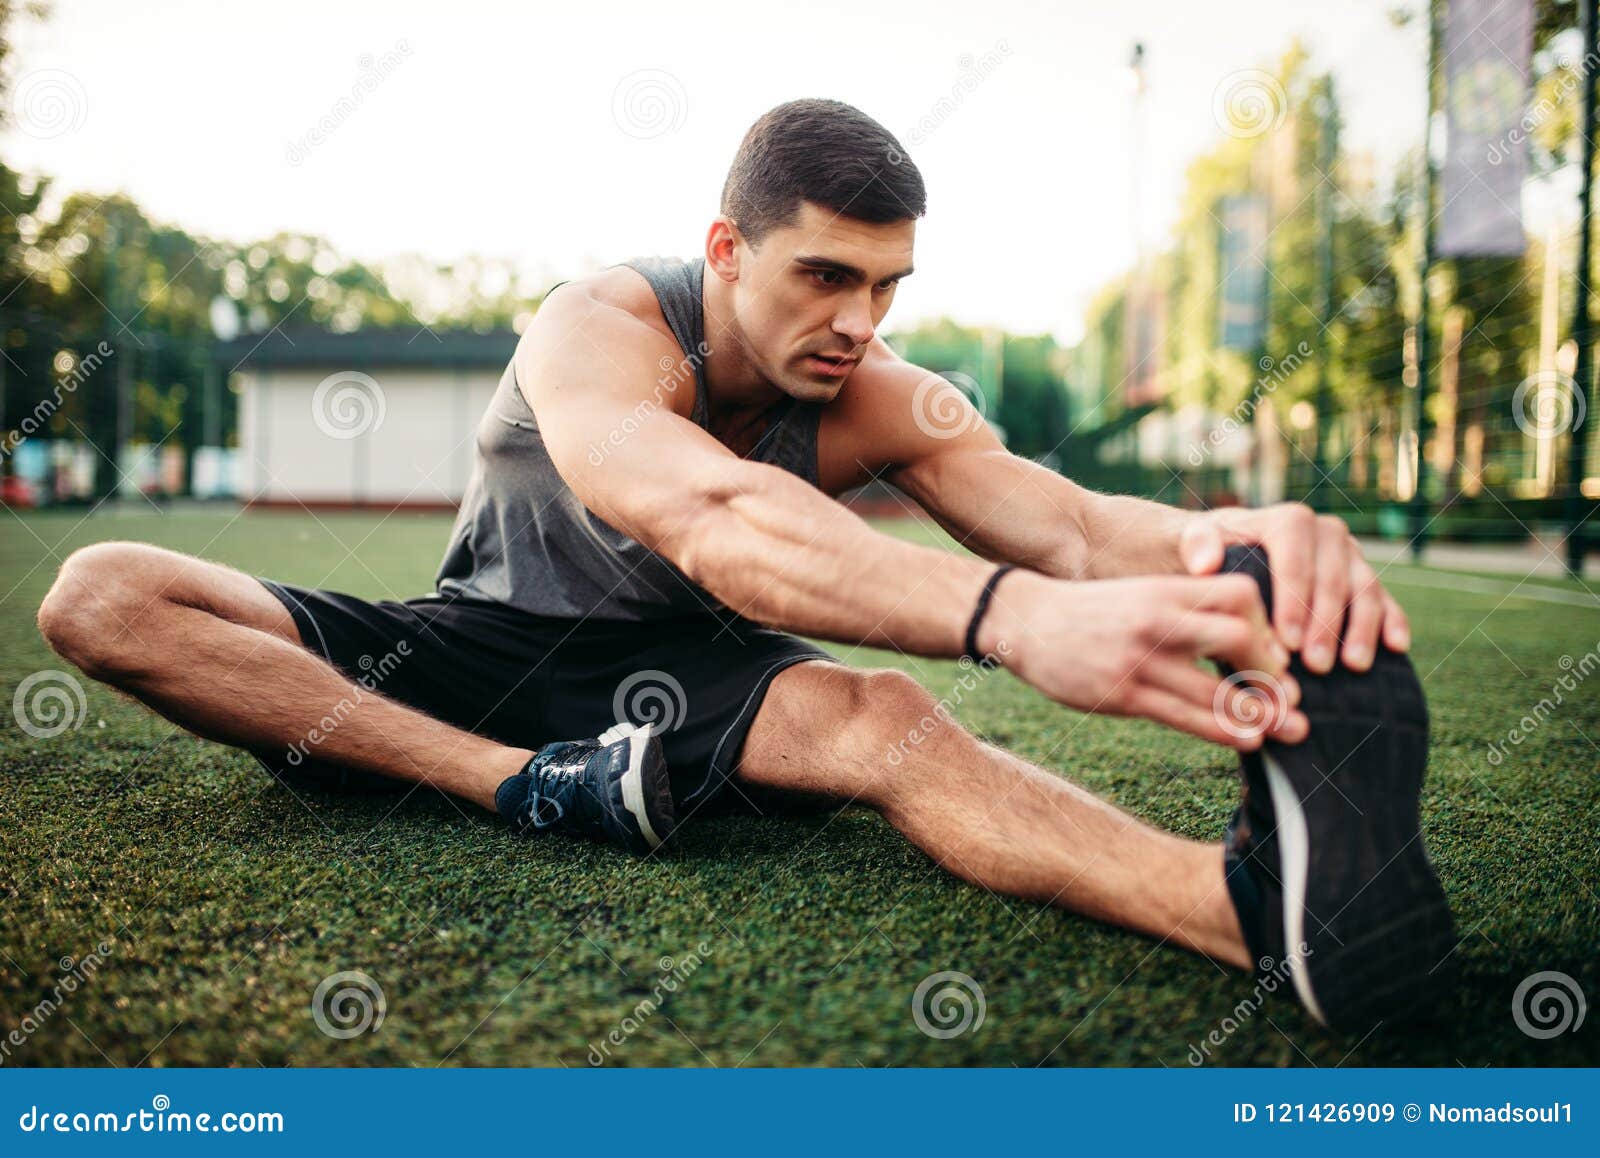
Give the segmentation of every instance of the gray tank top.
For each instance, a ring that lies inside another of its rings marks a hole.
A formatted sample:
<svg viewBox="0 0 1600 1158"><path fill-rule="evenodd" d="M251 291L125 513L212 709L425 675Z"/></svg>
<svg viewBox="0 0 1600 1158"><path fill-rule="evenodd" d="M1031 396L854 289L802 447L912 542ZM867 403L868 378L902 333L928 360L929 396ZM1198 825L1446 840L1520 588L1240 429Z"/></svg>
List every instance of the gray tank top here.
<svg viewBox="0 0 1600 1158"><path fill-rule="evenodd" d="M668 561L590 512L561 478L548 454L535 417L519 388L513 363L505 371L477 431L474 469L435 583L441 596L489 599L546 617L636 621L726 610L720 602ZM685 358L673 367L664 366L657 386L673 390L693 379L693 422L706 429L708 408L704 366L706 343L702 302L703 260L651 258L625 262L648 280ZM817 486L817 430L823 404L787 400L747 458L775 465ZM590 447L591 460L612 449L604 443Z"/></svg>

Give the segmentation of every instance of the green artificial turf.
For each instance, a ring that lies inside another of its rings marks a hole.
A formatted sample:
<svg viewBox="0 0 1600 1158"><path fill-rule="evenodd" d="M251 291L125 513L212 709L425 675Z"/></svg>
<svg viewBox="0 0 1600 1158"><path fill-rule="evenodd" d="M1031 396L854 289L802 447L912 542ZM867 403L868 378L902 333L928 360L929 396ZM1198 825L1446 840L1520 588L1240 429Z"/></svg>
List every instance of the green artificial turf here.
<svg viewBox="0 0 1600 1158"><path fill-rule="evenodd" d="M702 820L685 829L677 856L647 860L566 839L516 841L494 818L423 791L404 799L292 792L270 781L247 755L190 737L109 689L83 680L88 706L77 728L47 740L28 737L10 715L13 690L29 674L65 667L38 638L33 617L59 562L73 548L108 537L145 539L291 581L379 597L425 593L447 531L440 517L258 514L17 515L0 512L0 899L0 1042L92 952L98 969L0 1055L3 1065L224 1065L463 1064L791 1065L1110 1064L1186 1066L1209 1033L1226 1031L1252 983L1183 952L1061 912L991 895L938 871L873 813ZM1424 809L1427 838L1458 918L1462 986L1433 1017L1409 1028L1383 1026L1362 1041L1322 1033L1288 999L1274 998L1209 1049L1209 1065L1592 1064L1600 1059L1600 1014L1591 1008L1582 1029L1542 1041L1519 1031L1511 1012L1517 983L1537 971L1560 970L1600 1002L1600 672L1494 765L1487 754L1564 674L1560 658L1600 647L1600 610L1415 586L1396 568L1393 589L1415 617L1415 656L1431 700L1435 739ZM1198 838L1217 839L1238 792L1232 755L1143 723L1073 715L1002 674L982 682L955 711L976 733L1083 784L1149 821ZM912 1018L912 995L924 978L943 970L968 974L983 990L983 1023L947 1040L924 1034ZM322 1032L310 1012L319 981L350 969L370 975L385 995L382 1026L346 1039ZM907 667L939 696L955 688L955 665L835 646L854 663Z"/></svg>

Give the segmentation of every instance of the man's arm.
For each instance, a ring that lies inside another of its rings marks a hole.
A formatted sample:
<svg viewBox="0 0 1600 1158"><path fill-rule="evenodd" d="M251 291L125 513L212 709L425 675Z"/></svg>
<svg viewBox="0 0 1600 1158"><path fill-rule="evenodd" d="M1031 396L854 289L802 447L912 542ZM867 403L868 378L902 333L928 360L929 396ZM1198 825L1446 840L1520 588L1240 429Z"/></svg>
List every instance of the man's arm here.
<svg viewBox="0 0 1600 1158"><path fill-rule="evenodd" d="M741 615L815 637L894 648L934 657L960 654L967 616L991 569L976 559L955 557L884 535L804 481L774 466L741 459L688 418L692 389L663 392L655 384L682 356L672 338L575 285L547 300L518 347L517 381L535 415L554 465L585 506L614 527L661 555Z"/></svg>
<svg viewBox="0 0 1600 1158"><path fill-rule="evenodd" d="M685 417L690 399L655 388L662 367L681 357L670 337L577 285L546 301L515 355L517 376L558 471L590 511L669 560L729 607L749 618L799 634L938 657L959 655L973 605L994 568L978 559L923 547L882 534L814 487L776 467L742 460ZM1055 700L1085 710L1148 716L1216 742L1254 747L1260 737L1239 737L1214 711L1220 680L1194 667L1200 655L1225 659L1237 667L1285 675L1285 658L1267 630L1252 583L1242 576L1131 581L1139 590L1077 585L1025 571L1004 580L981 639L1011 670ZM1293 739L1305 720L1285 707L1279 729ZM1137 604L1136 614L1110 615L1121 604Z"/></svg>
<svg viewBox="0 0 1600 1158"><path fill-rule="evenodd" d="M915 498L960 542L986 558L1010 561L1065 578L1101 579L1158 574L1211 575L1221 566L1225 547L1238 543L1263 545L1271 559L1275 583L1274 626L1285 646L1301 652L1313 672L1332 668L1343 636L1342 661L1359 671L1370 667L1379 638L1396 651L1409 647L1409 626L1403 611L1382 586L1343 522L1292 502L1256 510L1237 508L1193 513L1143 499L1095 493L1050 470L1009 453L977 415L952 434L954 423L908 422L906 417L928 409L927 372L898 360L880 364L873 389L860 392L861 428L875 431L885 477Z"/></svg>

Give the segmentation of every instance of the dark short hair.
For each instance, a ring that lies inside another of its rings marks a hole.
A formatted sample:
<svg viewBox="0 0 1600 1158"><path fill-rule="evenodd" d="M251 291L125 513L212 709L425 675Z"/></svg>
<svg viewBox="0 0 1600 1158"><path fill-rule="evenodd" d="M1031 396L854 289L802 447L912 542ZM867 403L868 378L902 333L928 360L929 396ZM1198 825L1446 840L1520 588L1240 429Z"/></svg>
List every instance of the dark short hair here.
<svg viewBox="0 0 1600 1158"><path fill-rule="evenodd" d="M772 229L793 223L804 201L854 219L879 224L915 219L927 212L923 177L893 134L858 109L836 100L804 99L781 104L761 116L745 135L728 173L721 199L721 212L733 220L750 245L756 245Z"/></svg>

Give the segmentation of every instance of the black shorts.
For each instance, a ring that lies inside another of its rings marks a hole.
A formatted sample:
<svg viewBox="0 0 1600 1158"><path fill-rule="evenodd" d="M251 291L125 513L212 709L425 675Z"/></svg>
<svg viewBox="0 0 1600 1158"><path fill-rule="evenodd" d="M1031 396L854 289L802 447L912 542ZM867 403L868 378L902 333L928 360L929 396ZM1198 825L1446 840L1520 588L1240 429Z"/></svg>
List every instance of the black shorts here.
<svg viewBox="0 0 1600 1158"><path fill-rule="evenodd" d="M533 749L554 741L593 738L622 719L653 726L661 740L681 816L716 797L738 798L741 792L720 793L736 770L744 740L773 676L797 662L838 659L811 643L725 612L630 623L545 618L496 602L435 595L406 600L370 602L348 595L259 579L291 613L304 644L363 686L462 729L512 746ZM402 783L317 759L318 730L304 741L283 750L254 752L270 772L291 785L361 789L405 787ZM321 723L337 728L338 711Z"/></svg>

